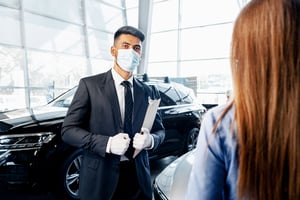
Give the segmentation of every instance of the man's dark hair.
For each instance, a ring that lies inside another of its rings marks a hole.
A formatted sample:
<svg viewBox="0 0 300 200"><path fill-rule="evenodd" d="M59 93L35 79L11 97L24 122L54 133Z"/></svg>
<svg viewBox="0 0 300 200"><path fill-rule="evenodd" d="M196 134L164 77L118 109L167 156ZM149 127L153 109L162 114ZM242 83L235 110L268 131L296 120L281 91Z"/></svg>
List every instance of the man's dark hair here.
<svg viewBox="0 0 300 200"><path fill-rule="evenodd" d="M124 26L120 28L115 32L114 37L114 41L116 41L121 34L129 34L138 38L139 38L142 43L145 37L143 33L141 31L134 27L130 26Z"/></svg>

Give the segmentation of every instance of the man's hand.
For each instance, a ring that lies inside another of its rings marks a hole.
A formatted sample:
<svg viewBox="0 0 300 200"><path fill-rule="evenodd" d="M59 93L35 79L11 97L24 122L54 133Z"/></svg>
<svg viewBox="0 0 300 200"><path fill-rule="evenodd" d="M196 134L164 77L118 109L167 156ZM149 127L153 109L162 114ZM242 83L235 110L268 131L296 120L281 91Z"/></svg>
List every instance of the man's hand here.
<svg viewBox="0 0 300 200"><path fill-rule="evenodd" d="M145 128L142 128L141 131L141 133L136 133L133 139L133 147L138 150L141 150L146 148L150 148L152 145L153 140L153 136L150 134L149 129Z"/></svg>
<svg viewBox="0 0 300 200"><path fill-rule="evenodd" d="M128 148L130 143L130 139L127 133L120 133L116 135L112 137L111 136L110 148L110 152L117 155L124 155Z"/></svg>

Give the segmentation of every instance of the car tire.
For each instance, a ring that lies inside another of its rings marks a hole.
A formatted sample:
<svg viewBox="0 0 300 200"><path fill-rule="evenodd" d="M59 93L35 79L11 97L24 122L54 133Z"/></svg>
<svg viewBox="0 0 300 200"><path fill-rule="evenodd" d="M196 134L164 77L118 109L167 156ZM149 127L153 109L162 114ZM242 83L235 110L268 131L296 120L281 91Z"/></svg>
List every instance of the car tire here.
<svg viewBox="0 0 300 200"><path fill-rule="evenodd" d="M182 153L185 153L192 150L196 147L199 133L199 128L194 128L192 129L191 129L187 135L186 140L185 148L185 152Z"/></svg>
<svg viewBox="0 0 300 200"><path fill-rule="evenodd" d="M82 151L81 149L77 149L68 155L66 159L62 161L61 167L60 167L58 191L60 192L59 196L63 196L64 199L76 200L79 199L79 182L80 168L82 160Z"/></svg>

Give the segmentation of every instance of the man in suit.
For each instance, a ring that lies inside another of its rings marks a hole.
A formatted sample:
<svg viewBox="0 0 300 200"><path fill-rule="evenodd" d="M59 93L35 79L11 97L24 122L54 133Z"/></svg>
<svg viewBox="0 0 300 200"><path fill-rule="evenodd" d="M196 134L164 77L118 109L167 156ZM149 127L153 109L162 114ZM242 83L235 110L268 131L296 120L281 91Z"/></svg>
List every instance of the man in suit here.
<svg viewBox="0 0 300 200"><path fill-rule="evenodd" d="M133 77L133 72L139 64L141 57L144 34L139 30L130 26L124 26L117 30L114 36L114 43L111 49L111 54L114 58L114 66L107 72L93 76L81 79L76 93L70 106L62 127L62 140L73 146L84 149L83 158L80 173L79 194L81 200L152 200L152 188L148 154L147 150L157 148L163 141L165 134L161 118L157 112L151 131L142 126L147 107L150 99L160 99L159 91L154 87L148 86ZM125 96L126 89L123 85L123 81L129 81L129 87L128 91L133 98L133 103L132 120L125 120ZM128 154L133 149L141 150L139 154L134 158ZM131 121L129 130L124 127L127 121Z"/></svg>

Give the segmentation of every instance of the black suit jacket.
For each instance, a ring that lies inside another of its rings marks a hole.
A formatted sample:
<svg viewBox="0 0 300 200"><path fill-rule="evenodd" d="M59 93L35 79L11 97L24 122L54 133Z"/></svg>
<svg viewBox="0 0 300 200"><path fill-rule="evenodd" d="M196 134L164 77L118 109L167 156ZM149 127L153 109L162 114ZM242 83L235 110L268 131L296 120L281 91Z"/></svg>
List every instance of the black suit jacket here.
<svg viewBox="0 0 300 200"><path fill-rule="evenodd" d="M119 170L120 156L106 153L106 148L109 137L117 134L123 132L123 128L118 99L111 71L110 69L108 72L93 76L81 79L77 90L70 106L62 127L62 139L67 143L73 146L84 149L83 159L80 171L80 184L79 193L81 200L107 200L111 198L116 188L119 175ZM155 87L151 87L134 78L133 81L134 92L133 129L134 133L139 132L142 126L148 103L148 98L155 99L160 98L159 92ZM148 151L142 150L135 159L136 166L139 183L143 192L151 199L152 189L148 155ZM165 131L158 113L151 131L154 137L154 149L163 142Z"/></svg>

